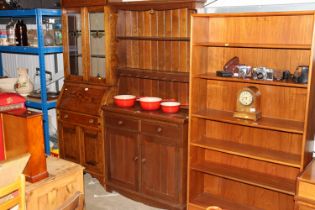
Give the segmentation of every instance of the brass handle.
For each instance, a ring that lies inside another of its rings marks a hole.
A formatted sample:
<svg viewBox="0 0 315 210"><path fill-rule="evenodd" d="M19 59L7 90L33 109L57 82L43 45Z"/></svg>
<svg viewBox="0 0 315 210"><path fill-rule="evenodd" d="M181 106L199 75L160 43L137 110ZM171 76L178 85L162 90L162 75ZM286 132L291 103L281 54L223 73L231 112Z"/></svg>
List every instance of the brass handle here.
<svg viewBox="0 0 315 210"><path fill-rule="evenodd" d="M91 119L88 121L90 124L94 123L94 119Z"/></svg>
<svg viewBox="0 0 315 210"><path fill-rule="evenodd" d="M160 127L158 127L157 130L158 133L161 133L163 129Z"/></svg>
<svg viewBox="0 0 315 210"><path fill-rule="evenodd" d="M123 125L123 121L120 120L116 123L119 125Z"/></svg>
<svg viewBox="0 0 315 210"><path fill-rule="evenodd" d="M141 161L142 163L146 163L146 159L144 157Z"/></svg>
<svg viewBox="0 0 315 210"><path fill-rule="evenodd" d="M137 161L138 159L137 155L135 158L134 156L134 161Z"/></svg>
<svg viewBox="0 0 315 210"><path fill-rule="evenodd" d="M69 117L68 114L65 114L64 117L64 119L67 119Z"/></svg>

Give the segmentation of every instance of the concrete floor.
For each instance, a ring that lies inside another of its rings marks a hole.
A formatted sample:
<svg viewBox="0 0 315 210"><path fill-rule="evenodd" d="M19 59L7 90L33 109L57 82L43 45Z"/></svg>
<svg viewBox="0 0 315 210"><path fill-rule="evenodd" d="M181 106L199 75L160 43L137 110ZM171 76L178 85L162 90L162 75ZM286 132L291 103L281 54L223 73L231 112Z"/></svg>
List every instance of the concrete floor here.
<svg viewBox="0 0 315 210"><path fill-rule="evenodd" d="M93 178L92 178L90 174L85 174L84 176L85 194L85 198L86 210L162 210L160 209L151 207L127 198L117 193L109 193L105 191L105 190L100 184L97 179Z"/></svg>

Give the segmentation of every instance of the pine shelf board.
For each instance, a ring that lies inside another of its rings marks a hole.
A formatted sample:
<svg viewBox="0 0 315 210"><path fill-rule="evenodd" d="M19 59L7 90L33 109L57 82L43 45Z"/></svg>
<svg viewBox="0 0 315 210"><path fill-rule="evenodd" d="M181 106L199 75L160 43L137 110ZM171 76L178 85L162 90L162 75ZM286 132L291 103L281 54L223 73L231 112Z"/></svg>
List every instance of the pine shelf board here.
<svg viewBox="0 0 315 210"><path fill-rule="evenodd" d="M122 40L140 40L157 41L190 41L190 37L166 37L150 36L117 36L117 39Z"/></svg>
<svg viewBox="0 0 315 210"><path fill-rule="evenodd" d="M295 195L295 191L296 185L295 180L291 180L274 176L267 174L262 173L229 165L215 163L207 161L191 163L191 169L197 171L228 179L240 182L259 187L291 195Z"/></svg>
<svg viewBox="0 0 315 210"><path fill-rule="evenodd" d="M300 168L300 157L299 155L287 153L255 146L242 144L234 142L224 140L220 140L211 138L204 137L196 141L192 141L191 145L203 148L217 151L249 158L270 162L279 164L293 167Z"/></svg>
<svg viewBox="0 0 315 210"><path fill-rule="evenodd" d="M217 206L224 209L233 210L260 210L259 208L251 207L236 203L227 199L224 199L223 196L216 195L204 192L204 193L199 194L196 196L190 199L190 201L188 204L189 206L193 206L197 208L205 210L210 206Z"/></svg>
<svg viewBox="0 0 315 210"><path fill-rule="evenodd" d="M295 83L292 81L276 81L260 80L256 80L249 78L244 79L240 78L232 77L222 77L216 76L216 73L209 72L211 73L207 73L194 75L194 78L197 78L211 80L223 81L234 82L244 83L255 84L260 84L262 85L287 87L298 88L303 88L307 89L307 84L301 84Z"/></svg>
<svg viewBox="0 0 315 210"><path fill-rule="evenodd" d="M169 71L163 71L147 69L132 68L124 67L126 68L120 67L117 70L119 75L122 76L130 77L134 77L146 79L159 80L170 81L188 83L189 81L189 72Z"/></svg>
<svg viewBox="0 0 315 210"><path fill-rule="evenodd" d="M196 46L213 47L238 48L253 48L272 49L284 49L303 50L310 50L312 45L308 44L272 44L265 43L267 44L248 43L232 43L214 42L197 42L192 45Z"/></svg>
<svg viewBox="0 0 315 210"><path fill-rule="evenodd" d="M257 121L246 120L244 119L240 119L233 117L233 112L224 111L211 109L206 109L208 110L197 111L199 112L192 113L192 117L194 117L211 120L215 121L228 123L233 124L246 126L251 127L267 129L280 131L285 132L300 134L303 134L304 130L304 123L299 121L295 121L282 119L274 118L263 117Z"/></svg>

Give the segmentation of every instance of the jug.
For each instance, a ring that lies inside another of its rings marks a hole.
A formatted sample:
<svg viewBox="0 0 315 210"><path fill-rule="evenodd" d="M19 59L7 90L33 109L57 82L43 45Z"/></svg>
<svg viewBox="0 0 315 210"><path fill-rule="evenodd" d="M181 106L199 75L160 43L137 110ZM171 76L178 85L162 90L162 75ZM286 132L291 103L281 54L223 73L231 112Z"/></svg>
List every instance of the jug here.
<svg viewBox="0 0 315 210"><path fill-rule="evenodd" d="M18 78L16 83L15 86L15 91L20 94L24 96L28 95L29 93L33 91L33 85L29 77L28 73L28 69L26 68L18 68L17 70L18 74Z"/></svg>

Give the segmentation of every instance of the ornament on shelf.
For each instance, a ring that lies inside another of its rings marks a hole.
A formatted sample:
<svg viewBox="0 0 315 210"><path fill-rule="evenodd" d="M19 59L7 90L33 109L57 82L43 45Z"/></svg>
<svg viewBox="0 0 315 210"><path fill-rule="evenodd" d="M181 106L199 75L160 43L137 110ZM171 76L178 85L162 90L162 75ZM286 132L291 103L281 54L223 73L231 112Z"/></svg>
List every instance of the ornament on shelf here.
<svg viewBox="0 0 315 210"><path fill-rule="evenodd" d="M15 85L15 91L20 94L24 96L26 96L27 95L33 91L33 85L29 77L28 73L28 69L26 68L18 68L18 77L17 81Z"/></svg>

